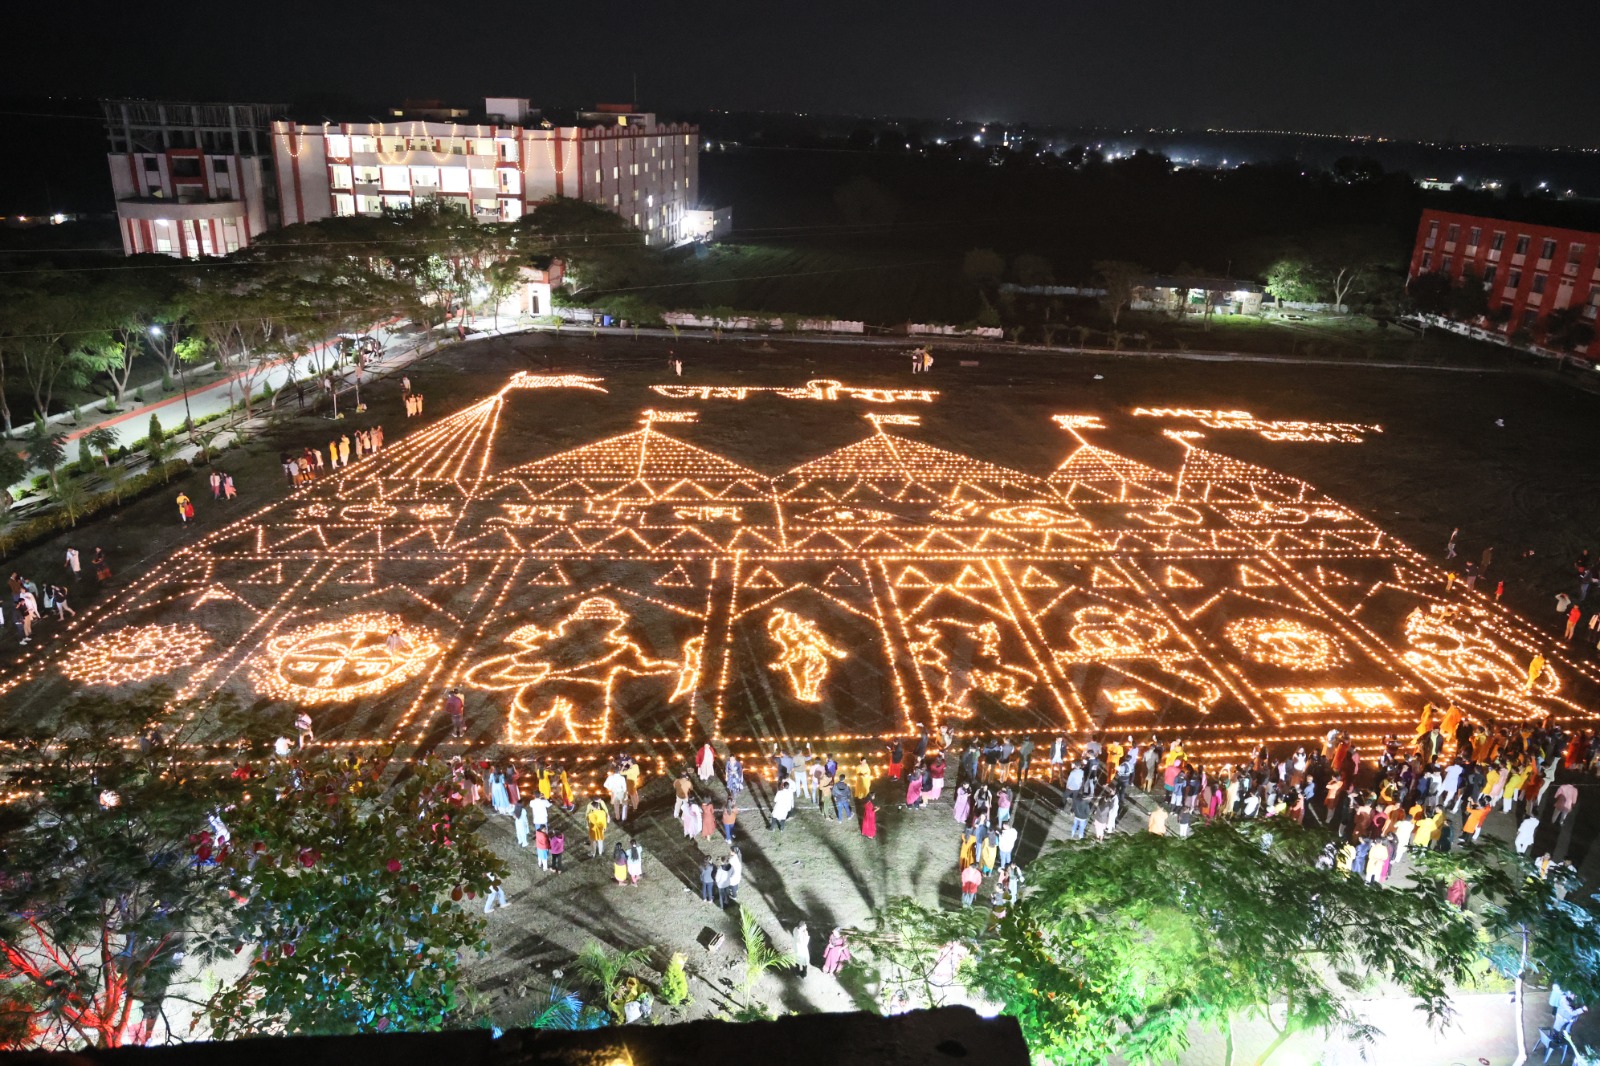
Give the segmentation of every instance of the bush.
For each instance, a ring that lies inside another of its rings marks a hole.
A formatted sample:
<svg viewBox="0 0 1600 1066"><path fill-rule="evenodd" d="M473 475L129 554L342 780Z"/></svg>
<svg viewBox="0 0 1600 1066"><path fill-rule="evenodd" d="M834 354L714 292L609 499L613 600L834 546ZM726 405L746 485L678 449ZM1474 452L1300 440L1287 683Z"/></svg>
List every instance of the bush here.
<svg viewBox="0 0 1600 1066"><path fill-rule="evenodd" d="M136 388L133 398L136 404L143 404L145 401L144 391L141 385L140 387Z"/></svg>
<svg viewBox="0 0 1600 1066"><path fill-rule="evenodd" d="M79 473L87 474L93 470L93 457L86 436L79 438L77 469Z"/></svg>
<svg viewBox="0 0 1600 1066"><path fill-rule="evenodd" d="M72 527L76 520L65 509L57 507L46 513L12 525L0 532L0 555L12 555L41 540ZM122 489L122 503L166 483L174 473L186 470L188 465L180 460L149 471L130 479ZM89 517L118 503L115 493L108 491L86 496L80 501L74 501L77 521Z"/></svg>
<svg viewBox="0 0 1600 1066"><path fill-rule="evenodd" d="M163 391L169 393L175 391L175 385L174 380L169 373L164 372L161 381L161 387Z"/></svg>
<svg viewBox="0 0 1600 1066"><path fill-rule="evenodd" d="M118 408L113 394L108 392L105 396L104 401L100 408L104 413L111 414L116 413Z"/></svg>
<svg viewBox="0 0 1600 1066"><path fill-rule="evenodd" d="M661 1001L669 1006L679 1006L688 1002L689 992L685 967L685 956L680 953L673 953L666 969L663 974L659 992Z"/></svg>
<svg viewBox="0 0 1600 1066"><path fill-rule="evenodd" d="M157 415L153 413L150 417L147 436L150 442L157 444L165 440L165 435L161 424Z"/></svg>

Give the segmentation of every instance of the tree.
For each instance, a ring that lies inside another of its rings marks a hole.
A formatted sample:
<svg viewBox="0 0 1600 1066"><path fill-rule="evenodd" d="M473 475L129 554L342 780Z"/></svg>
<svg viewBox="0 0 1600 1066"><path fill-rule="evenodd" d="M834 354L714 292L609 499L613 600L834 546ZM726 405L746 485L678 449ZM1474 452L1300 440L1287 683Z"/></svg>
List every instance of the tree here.
<svg viewBox="0 0 1600 1066"><path fill-rule="evenodd" d="M6 873L0 877L0 972L14 1016L10 1046L59 1050L75 1046L116 1047L146 1035L185 955L202 964L211 959L203 940L226 917L227 901L211 838L205 835L208 814L236 794L235 782L199 772L168 745L147 750L126 744L128 733L161 713L170 693L152 689L135 698L122 692L82 696L68 708L48 752L27 738L0 748L0 759L17 790L0 811L0 849L6 856Z"/></svg>
<svg viewBox="0 0 1600 1066"><path fill-rule="evenodd" d="M1301 258L1284 258L1276 261L1268 269L1265 276L1266 289L1280 302L1317 303L1323 294L1323 290L1315 274L1315 268L1308 260Z"/></svg>
<svg viewBox="0 0 1600 1066"><path fill-rule="evenodd" d="M14 502L9 491L10 486L22 480L26 474L27 464L20 454L9 447L0 446L0 513L8 512Z"/></svg>
<svg viewBox="0 0 1600 1066"><path fill-rule="evenodd" d="M999 284L1005 269L1005 262L1002 256L990 249L974 248L965 253L962 265L963 278L981 290L993 288Z"/></svg>
<svg viewBox="0 0 1600 1066"><path fill-rule="evenodd" d="M107 426L102 425L88 430L80 439L84 445L100 455L103 465L107 467L111 465L110 454L118 446L118 439L116 433Z"/></svg>
<svg viewBox="0 0 1600 1066"><path fill-rule="evenodd" d="M1581 307L1571 306L1550 311L1543 322L1547 343L1552 347L1568 350L1586 349L1595 339L1595 326L1585 318Z"/></svg>
<svg viewBox="0 0 1600 1066"><path fill-rule="evenodd" d="M1453 286L1448 276L1442 273L1431 272L1418 275L1409 281L1405 292L1419 312L1443 315L1449 311Z"/></svg>
<svg viewBox="0 0 1600 1066"><path fill-rule="evenodd" d="M764 974L773 969L795 965L793 957L774 946L752 911L748 908L740 908L741 939L745 954L743 994L747 1007L756 1006L753 995L755 985Z"/></svg>
<svg viewBox="0 0 1600 1066"><path fill-rule="evenodd" d="M1596 896L1576 897L1581 883L1569 865L1555 864L1544 875L1500 841L1491 839L1449 853L1427 853L1422 861L1435 875L1445 879L1462 878L1470 887L1469 899L1478 905L1474 915L1483 933L1476 945L1479 954L1516 985L1511 1001L1519 1047L1519 1063L1527 1058L1521 1003L1527 981L1558 985L1585 1003L1600 998L1600 908Z"/></svg>
<svg viewBox="0 0 1600 1066"><path fill-rule="evenodd" d="M1100 284L1107 291L1100 299L1101 308L1108 314L1113 331L1118 329L1120 316L1137 294L1141 283L1149 272L1140 265L1126 261L1102 260L1094 263L1093 267Z"/></svg>
<svg viewBox="0 0 1600 1066"><path fill-rule="evenodd" d="M564 263L566 283L572 293L597 293L637 287L649 283L659 271L659 258L645 243L645 236L621 217L600 206L565 197L553 197L542 201L510 227L512 248L520 263L541 267L556 259Z"/></svg>
<svg viewBox="0 0 1600 1066"><path fill-rule="evenodd" d="M1140 834L1094 844L1061 846L1033 864L1030 895L1006 914L993 938L981 942L967 972L969 985L1017 1017L1037 1056L1060 1064L1097 1062L1113 1052L1133 1062L1157 1062L1182 1054L1192 1025L1220 1031L1231 1064L1234 1020L1251 1015L1265 1020L1276 1034L1254 1061L1260 1066L1295 1033L1315 1029L1360 1038L1372 1035L1350 1004L1368 980L1387 980L1414 999L1431 1024L1450 1017L1449 983L1467 978L1476 934L1471 922L1446 901L1444 883L1423 873L1414 885L1374 888L1346 872L1313 866L1324 837L1284 819L1250 823L1216 822L1198 828L1190 839Z"/></svg>
<svg viewBox="0 0 1600 1066"><path fill-rule="evenodd" d="M45 469L48 474L53 487L59 489L56 472L66 462L65 435L50 428L40 415L34 421L25 440L28 458L31 463Z"/></svg>
<svg viewBox="0 0 1600 1066"><path fill-rule="evenodd" d="M984 912L968 908L952 912L927 908L908 897L897 897L874 915L874 928L869 932L856 932L851 939L857 962L877 987L878 1003L886 1008L900 1001L915 1007L936 1007L944 1004L960 961L986 924Z"/></svg>
<svg viewBox="0 0 1600 1066"><path fill-rule="evenodd" d="M486 892L507 868L474 834L484 815L464 797L448 766L436 760L419 761L396 785L383 785L384 758L364 762L317 750L292 759L272 760L250 787L254 800L233 813L234 849L225 860L232 889L240 898L230 942L235 951L252 950L245 974L214 997L206 1011L219 1038L259 1032L330 1033L440 1028L458 1006L457 988L461 952L486 950L483 918L456 904Z"/></svg>
<svg viewBox="0 0 1600 1066"><path fill-rule="evenodd" d="M894 196L879 183L866 175L855 175L836 188L833 195L834 203L846 223L851 226L880 227L892 225L900 213L900 205Z"/></svg>
<svg viewBox="0 0 1600 1066"><path fill-rule="evenodd" d="M678 1006L687 1004L690 997L687 974L685 969L686 957L681 953L673 952L663 974L660 989L660 998L667 1006Z"/></svg>
<svg viewBox="0 0 1600 1066"><path fill-rule="evenodd" d="M1015 257L1012 263L1012 274L1018 284L1025 286L1047 286L1053 283L1054 279L1052 268L1048 260L1041 256L1025 253Z"/></svg>
<svg viewBox="0 0 1600 1066"><path fill-rule="evenodd" d="M613 952L592 940L581 949L574 965L576 972L595 986L602 1003L619 1025L625 1020L624 1006L620 999L624 986L626 969L645 961L649 953L642 948L624 952Z"/></svg>

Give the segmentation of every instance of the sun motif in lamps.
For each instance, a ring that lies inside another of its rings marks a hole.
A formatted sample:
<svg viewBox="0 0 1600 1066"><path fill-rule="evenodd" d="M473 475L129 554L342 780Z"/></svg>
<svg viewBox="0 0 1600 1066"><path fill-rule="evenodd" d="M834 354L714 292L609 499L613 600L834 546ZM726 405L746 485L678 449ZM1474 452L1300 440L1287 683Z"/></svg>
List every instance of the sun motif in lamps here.
<svg viewBox="0 0 1600 1066"><path fill-rule="evenodd" d="M92 638L68 657L60 669L68 678L83 684L111 686L145 681L199 661L211 647L212 641L201 628L191 624L181 623L170 625L143 625L129 626Z"/></svg>
<svg viewBox="0 0 1600 1066"><path fill-rule="evenodd" d="M442 650L436 635L428 630L405 626L400 618L384 613L366 613L297 628L270 638L251 671L251 679L258 692L266 696L305 703L335 702L381 694L419 675Z"/></svg>
<svg viewBox="0 0 1600 1066"><path fill-rule="evenodd" d="M1224 636L1241 655L1260 664L1295 670L1324 670L1344 663L1347 657L1341 646L1326 633L1293 619L1246 618L1232 622L1224 629Z"/></svg>

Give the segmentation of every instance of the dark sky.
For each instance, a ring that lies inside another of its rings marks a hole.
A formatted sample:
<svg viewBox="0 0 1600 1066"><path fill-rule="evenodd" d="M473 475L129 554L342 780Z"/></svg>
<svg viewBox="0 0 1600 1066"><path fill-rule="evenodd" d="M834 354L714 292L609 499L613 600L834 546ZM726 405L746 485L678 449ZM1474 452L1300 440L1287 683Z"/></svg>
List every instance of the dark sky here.
<svg viewBox="0 0 1600 1066"><path fill-rule="evenodd" d="M900 0L681 0L675 3L471 3L187 0L155 5L47 0L8 8L0 94L112 94L289 102L319 92L379 99L439 97L467 105L483 94L526 96L549 107L627 98L634 72L646 107L799 110L1146 126L1264 128L1554 144L1600 145L1600 79L1594 76L1595 1L1445 0L1234 0Z"/></svg>

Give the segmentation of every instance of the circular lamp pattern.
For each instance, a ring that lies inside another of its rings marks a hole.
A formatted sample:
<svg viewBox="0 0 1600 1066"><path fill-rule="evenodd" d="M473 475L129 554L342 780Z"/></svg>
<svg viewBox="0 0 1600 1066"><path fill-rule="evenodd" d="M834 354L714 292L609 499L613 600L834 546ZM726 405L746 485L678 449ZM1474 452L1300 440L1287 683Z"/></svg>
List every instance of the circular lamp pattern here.
<svg viewBox="0 0 1600 1066"><path fill-rule="evenodd" d="M266 696L305 703L335 702L381 694L419 675L441 650L436 635L425 629L406 627L400 618L382 613L366 613L297 628L270 638L250 673L256 690Z"/></svg>
<svg viewBox="0 0 1600 1066"><path fill-rule="evenodd" d="M1246 618L1229 623L1224 630L1224 636L1242 656L1260 664L1301 671L1323 670L1345 663L1346 656L1342 648L1326 633L1293 619Z"/></svg>
<svg viewBox="0 0 1600 1066"><path fill-rule="evenodd" d="M130 626L97 636L87 641L67 657L61 668L65 677L83 684L110 686L142 682L199 661L213 645L210 638L199 626L181 623L169 625L154 624Z"/></svg>

